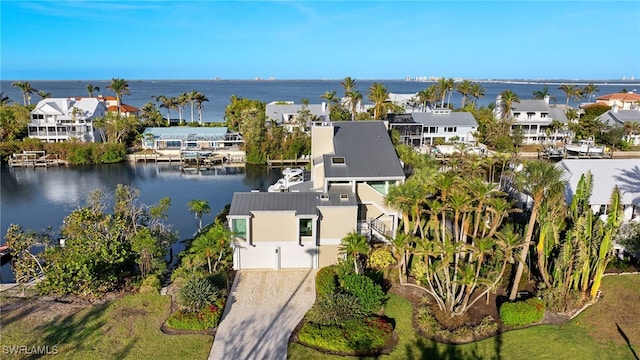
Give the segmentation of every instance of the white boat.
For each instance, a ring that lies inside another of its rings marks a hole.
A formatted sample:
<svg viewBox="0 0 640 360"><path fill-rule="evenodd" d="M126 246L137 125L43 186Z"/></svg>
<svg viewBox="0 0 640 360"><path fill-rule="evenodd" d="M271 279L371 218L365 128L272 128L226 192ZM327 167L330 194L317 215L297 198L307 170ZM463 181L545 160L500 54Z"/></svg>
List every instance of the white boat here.
<svg viewBox="0 0 640 360"><path fill-rule="evenodd" d="M293 185L302 183L304 180L304 174L303 169L295 168L296 169L287 168L281 172L283 176L275 183L268 188L268 192L279 192L288 191L289 187Z"/></svg>
<svg viewBox="0 0 640 360"><path fill-rule="evenodd" d="M592 140L580 140L577 144L573 144L565 145L565 150L568 154L575 155L602 155L605 151L605 146L596 146Z"/></svg>

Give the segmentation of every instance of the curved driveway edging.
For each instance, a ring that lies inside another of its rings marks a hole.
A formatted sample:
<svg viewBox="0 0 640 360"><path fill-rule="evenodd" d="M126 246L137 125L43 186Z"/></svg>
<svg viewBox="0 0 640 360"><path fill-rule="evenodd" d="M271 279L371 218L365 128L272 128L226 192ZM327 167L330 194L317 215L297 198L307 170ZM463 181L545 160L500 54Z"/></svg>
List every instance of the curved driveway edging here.
<svg viewBox="0 0 640 360"><path fill-rule="evenodd" d="M315 278L316 270L310 269L297 270L242 270L237 273L209 356L209 360L246 359L286 359L289 338L293 330L315 301Z"/></svg>

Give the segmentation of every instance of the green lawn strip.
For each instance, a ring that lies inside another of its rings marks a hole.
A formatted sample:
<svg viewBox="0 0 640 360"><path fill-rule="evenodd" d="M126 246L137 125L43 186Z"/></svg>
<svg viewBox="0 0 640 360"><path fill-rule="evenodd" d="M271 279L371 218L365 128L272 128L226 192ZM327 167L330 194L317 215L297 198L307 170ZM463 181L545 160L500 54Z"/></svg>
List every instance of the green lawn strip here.
<svg viewBox="0 0 640 360"><path fill-rule="evenodd" d="M135 294L127 296L105 305L94 306L67 317L44 322L33 319L13 322L2 329L2 343L12 345L42 346L46 345L50 347L57 346L58 352L56 359L152 358L157 359L194 358L205 359L211 349L212 337L205 335L165 335L159 329L170 310L170 298L156 294Z"/></svg>
<svg viewBox="0 0 640 360"><path fill-rule="evenodd" d="M524 329L510 331L482 341L463 345L453 345L441 344L424 338L417 334L412 325L412 314L411 303L402 297L390 294L385 310L386 315L396 320L395 332L400 340L391 354L380 356L380 359L538 359L633 359L632 354L627 345L621 345L610 342L597 342L580 322L582 316L588 317L591 312L606 304L600 303L589 309L575 320L563 325L550 325L534 326ZM289 358L305 360L320 359L350 359L349 357L331 356L306 348L298 344L292 343L289 348ZM605 277L604 282L616 283L605 287L608 292L615 294L619 287L629 287L628 281L612 281Z"/></svg>

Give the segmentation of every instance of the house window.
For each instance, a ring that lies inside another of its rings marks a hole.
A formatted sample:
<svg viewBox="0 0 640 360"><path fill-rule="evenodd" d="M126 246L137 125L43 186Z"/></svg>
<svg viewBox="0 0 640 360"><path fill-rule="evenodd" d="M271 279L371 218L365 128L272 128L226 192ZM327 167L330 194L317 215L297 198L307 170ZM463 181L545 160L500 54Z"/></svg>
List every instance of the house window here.
<svg viewBox="0 0 640 360"><path fill-rule="evenodd" d="M429 133L437 133L437 127L429 127L428 132Z"/></svg>
<svg viewBox="0 0 640 360"><path fill-rule="evenodd" d="M169 148L180 148L181 146L181 141L166 141L166 147Z"/></svg>
<svg viewBox="0 0 640 360"><path fill-rule="evenodd" d="M457 127L445 127L444 131L447 132L457 132Z"/></svg>
<svg viewBox="0 0 640 360"><path fill-rule="evenodd" d="M303 218L299 219L299 234L301 237L312 236L313 220L314 219L308 219Z"/></svg>
<svg viewBox="0 0 640 360"><path fill-rule="evenodd" d="M247 219L233 219L232 222L232 229L231 229L235 236L242 239L246 239L247 235Z"/></svg>
<svg viewBox="0 0 640 360"><path fill-rule="evenodd" d="M519 118L520 114L519 112L515 112L514 111L513 116L517 118L518 116Z"/></svg>
<svg viewBox="0 0 640 360"><path fill-rule="evenodd" d="M549 115L548 114L543 112L542 114L541 112L541 118L545 118Z"/></svg>
<svg viewBox="0 0 640 360"><path fill-rule="evenodd" d="M535 112L527 112L527 119L530 120L535 116Z"/></svg>

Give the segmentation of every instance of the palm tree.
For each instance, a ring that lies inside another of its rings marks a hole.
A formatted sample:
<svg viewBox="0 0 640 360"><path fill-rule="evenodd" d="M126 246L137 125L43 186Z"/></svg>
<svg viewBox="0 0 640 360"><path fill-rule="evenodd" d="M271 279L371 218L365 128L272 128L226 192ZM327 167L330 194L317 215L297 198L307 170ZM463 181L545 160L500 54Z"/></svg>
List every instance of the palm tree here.
<svg viewBox="0 0 640 360"><path fill-rule="evenodd" d="M475 109L476 102L478 99L485 96L485 90L483 86L479 83L473 83L471 87L470 95L474 98L473 102L473 106Z"/></svg>
<svg viewBox="0 0 640 360"><path fill-rule="evenodd" d="M359 90L353 90L348 92L345 95L348 101L352 115L352 120L355 120L357 109L358 104L362 101L363 97Z"/></svg>
<svg viewBox="0 0 640 360"><path fill-rule="evenodd" d="M93 97L93 93L96 92L100 91L100 87L96 86L92 85L94 84L88 83L90 84L87 84L86 88L88 92L89 96L90 97L92 98Z"/></svg>
<svg viewBox="0 0 640 360"><path fill-rule="evenodd" d="M220 222L216 222L207 232L199 234L194 240L189 248L189 252L198 255L203 256L207 259L208 269L209 273L215 272L224 254L230 247L229 245L231 240L232 233L225 228ZM211 260L217 253L217 259L213 267Z"/></svg>
<svg viewBox="0 0 640 360"><path fill-rule="evenodd" d="M369 251L369 245L365 236L351 231L348 235L341 239L341 242L339 248L339 254L344 255L349 259L349 258L353 259L354 265L354 269L356 273L360 273L358 265L359 260L362 255L366 255Z"/></svg>
<svg viewBox="0 0 640 360"><path fill-rule="evenodd" d="M0 92L0 105L5 106L3 105L8 105L13 101L7 96L6 96L4 92Z"/></svg>
<svg viewBox="0 0 640 360"><path fill-rule="evenodd" d="M184 106L189 102L187 93L183 93L175 97L179 115L179 123L183 124L183 114Z"/></svg>
<svg viewBox="0 0 640 360"><path fill-rule="evenodd" d="M201 126L203 123L203 115L202 117L203 109L203 102L208 102L209 100L204 94L200 93L198 93L195 98L197 111L198 111L198 121Z"/></svg>
<svg viewBox="0 0 640 360"><path fill-rule="evenodd" d="M336 91L332 91L332 92L327 91L322 95L320 97L321 99L325 99L327 103L327 112L331 114L331 109L333 104L337 104L338 103L338 99L336 97Z"/></svg>
<svg viewBox="0 0 640 360"><path fill-rule="evenodd" d="M549 89L548 85L545 85L542 90L533 91L533 98L536 99L543 99L548 96L550 100L556 101L556 98L549 93Z"/></svg>
<svg viewBox="0 0 640 360"><path fill-rule="evenodd" d="M389 100L389 94L386 88L382 83L374 82L369 89L368 94L368 99L373 103L374 107L374 120L380 120L382 117L382 113L386 108L386 104Z"/></svg>
<svg viewBox="0 0 640 360"><path fill-rule="evenodd" d="M575 86L566 84L563 84L557 89L561 90L565 93L566 97L565 109L569 107L568 106L570 99L574 96L575 90Z"/></svg>
<svg viewBox="0 0 640 360"><path fill-rule="evenodd" d="M587 95L587 98L588 102L591 102L592 95L597 92L599 92L598 86L592 83L590 83L583 88L583 93Z"/></svg>
<svg viewBox="0 0 640 360"><path fill-rule="evenodd" d="M30 105L31 94L35 92L37 92L37 90L31 86L30 82L26 81L24 82L14 82L13 81L12 86L17 87L21 90L23 97L23 102L25 106Z"/></svg>
<svg viewBox="0 0 640 360"><path fill-rule="evenodd" d="M576 86L573 91L572 97L575 99L576 103L576 108L579 108L579 104L581 99L585 96L585 94L581 88Z"/></svg>
<svg viewBox="0 0 640 360"><path fill-rule="evenodd" d="M43 99L50 98L52 94L49 92L43 91L45 90L41 90L37 92L37 95L41 97L41 99Z"/></svg>
<svg viewBox="0 0 640 360"><path fill-rule="evenodd" d="M520 101L519 97L513 91L509 90L505 90L500 94L501 98L501 102L502 110L501 117L504 119L511 117L511 113L512 107L514 103L519 103Z"/></svg>
<svg viewBox="0 0 640 360"><path fill-rule="evenodd" d="M173 109L177 109L178 108L176 100L174 97L168 98L164 95L160 95L156 97L161 103L160 107L162 108L163 107L167 109L167 122L169 127L171 124L170 110Z"/></svg>
<svg viewBox="0 0 640 360"><path fill-rule="evenodd" d="M343 88L344 88L345 92L345 97L347 97L347 93L351 92L351 91L355 90L355 88L356 80L350 77L345 77L343 81L340 83Z"/></svg>
<svg viewBox="0 0 640 360"><path fill-rule="evenodd" d="M123 79L117 78L112 78L111 83L106 87L114 92L116 96L117 106L117 110L118 118L120 117L121 109L121 100L123 95L130 95L129 86L127 81Z"/></svg>
<svg viewBox="0 0 640 360"><path fill-rule="evenodd" d="M519 188L531 197L533 202L527 227L523 247L521 251L517 268L509 298L511 301L515 300L518 291L518 287L524 268L533 236L538 214L543 201L547 198L552 198L556 193L564 191L563 170L556 167L553 163L535 160L527 163L522 171L517 178L517 183Z"/></svg>
<svg viewBox="0 0 640 360"><path fill-rule="evenodd" d="M461 108L464 108L467 98L470 94L472 89L472 84L469 80L464 80L463 82L458 84L456 87L456 91L460 93L462 97L461 102Z"/></svg>
<svg viewBox="0 0 640 360"><path fill-rule="evenodd" d="M195 90L190 91L192 92L186 94L186 100L190 103L191 117L191 123L195 122L194 121L194 104L199 93Z"/></svg>
<svg viewBox="0 0 640 360"><path fill-rule="evenodd" d="M211 208L208 202L204 200L195 199L188 202L187 205L189 207L189 211L195 214L196 219L199 220L198 227L198 232L201 232L202 228L202 218L204 214L211 214Z"/></svg>

